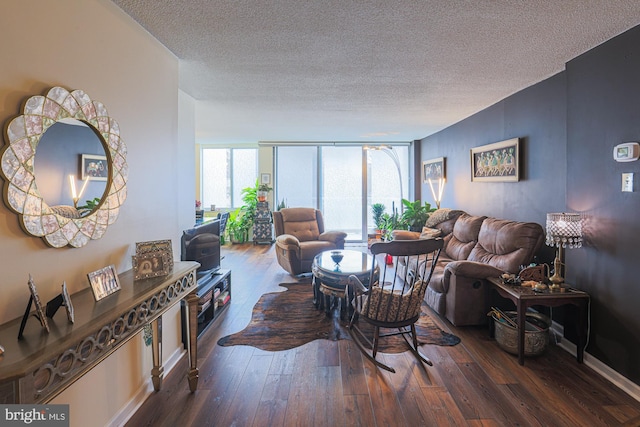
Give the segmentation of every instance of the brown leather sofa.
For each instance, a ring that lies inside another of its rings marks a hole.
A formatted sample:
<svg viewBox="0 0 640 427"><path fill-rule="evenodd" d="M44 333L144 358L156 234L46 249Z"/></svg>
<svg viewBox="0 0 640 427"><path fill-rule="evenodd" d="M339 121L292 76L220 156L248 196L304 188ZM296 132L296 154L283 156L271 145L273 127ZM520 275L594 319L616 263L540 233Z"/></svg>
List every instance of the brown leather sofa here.
<svg viewBox="0 0 640 427"><path fill-rule="evenodd" d="M472 216L460 211L447 210L448 216L436 211L436 216L446 218L437 224L427 222L427 226L433 230L440 230L440 235L444 241L444 247L425 295L425 300L429 306L456 326L485 324L487 320L489 283L485 280L490 277L496 277L506 272L517 274L521 265L528 265L541 246L544 240L544 230L539 224L530 222L520 222L481 216ZM404 231L394 231L394 239L420 239L420 233Z"/></svg>
<svg viewBox="0 0 640 427"><path fill-rule="evenodd" d="M347 234L340 231L325 231L323 217L321 211L311 208L285 208L273 213L273 218L276 237L276 253L279 264L292 275L310 272L314 257L321 252L334 249L343 249Z"/></svg>

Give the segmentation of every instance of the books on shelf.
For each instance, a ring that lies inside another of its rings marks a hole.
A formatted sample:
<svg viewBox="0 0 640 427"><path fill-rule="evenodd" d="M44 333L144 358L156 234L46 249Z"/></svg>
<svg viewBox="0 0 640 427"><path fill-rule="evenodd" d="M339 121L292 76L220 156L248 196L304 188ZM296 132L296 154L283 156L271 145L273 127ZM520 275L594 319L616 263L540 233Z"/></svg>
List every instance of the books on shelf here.
<svg viewBox="0 0 640 427"><path fill-rule="evenodd" d="M226 304L230 299L230 295L229 291L225 291L223 292L222 292L216 300L216 301L218 304L218 306L222 306Z"/></svg>

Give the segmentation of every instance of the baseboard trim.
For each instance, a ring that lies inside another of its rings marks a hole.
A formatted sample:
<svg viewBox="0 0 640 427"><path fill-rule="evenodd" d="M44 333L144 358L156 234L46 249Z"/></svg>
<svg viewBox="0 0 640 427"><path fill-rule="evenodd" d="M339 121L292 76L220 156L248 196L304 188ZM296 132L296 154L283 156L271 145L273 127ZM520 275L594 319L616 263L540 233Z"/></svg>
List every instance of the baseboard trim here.
<svg viewBox="0 0 640 427"><path fill-rule="evenodd" d="M150 376L142 385L134 395L120 411L114 415L107 425L111 427L123 427L126 423L154 391L153 384ZM182 357L187 353L182 347L175 350L164 364L165 372L165 376L175 367Z"/></svg>
<svg viewBox="0 0 640 427"><path fill-rule="evenodd" d="M606 379L640 403L640 386L633 382L585 351L584 354L584 364L592 369L601 376ZM560 324L553 322L551 329L560 338L557 343L557 346L575 356L577 349L575 344L564 338L564 328Z"/></svg>

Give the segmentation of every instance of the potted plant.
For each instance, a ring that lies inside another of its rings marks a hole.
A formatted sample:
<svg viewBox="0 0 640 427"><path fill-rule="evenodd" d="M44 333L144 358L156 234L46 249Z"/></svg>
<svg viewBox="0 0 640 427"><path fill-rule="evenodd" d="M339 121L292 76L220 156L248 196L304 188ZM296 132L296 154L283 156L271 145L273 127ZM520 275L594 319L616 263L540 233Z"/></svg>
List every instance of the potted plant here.
<svg viewBox="0 0 640 427"><path fill-rule="evenodd" d="M251 187L246 187L241 190L241 194L243 205L231 213L227 223L227 227L229 238L233 243L242 243L248 241L248 232L253 226L257 209L259 187L266 185L266 184L259 185L257 178L255 185Z"/></svg>
<svg viewBox="0 0 640 427"><path fill-rule="evenodd" d="M227 221L226 229L229 239L232 243L245 243L248 239L248 231L251 227L253 223L249 218L246 211L241 207L231 212Z"/></svg>
<svg viewBox="0 0 640 427"><path fill-rule="evenodd" d="M385 241L392 241L392 232L402 226L397 212L392 213L394 214L383 213L381 216L380 228L382 239Z"/></svg>
<svg viewBox="0 0 640 427"><path fill-rule="evenodd" d="M257 189L257 198L259 202L264 202L267 200L268 192L272 190L272 186L271 188L268 184L260 184Z"/></svg>
<svg viewBox="0 0 640 427"><path fill-rule="evenodd" d="M431 208L431 205L426 201L423 206L419 200L412 202L402 198L404 209L400 219L405 228L414 231L420 231L428 218L430 213L436 210L435 208Z"/></svg>
<svg viewBox="0 0 640 427"><path fill-rule="evenodd" d="M383 203L374 203L371 207L375 226L376 230L376 234L380 234L382 229L383 222L382 220L382 216L385 212L386 208Z"/></svg>

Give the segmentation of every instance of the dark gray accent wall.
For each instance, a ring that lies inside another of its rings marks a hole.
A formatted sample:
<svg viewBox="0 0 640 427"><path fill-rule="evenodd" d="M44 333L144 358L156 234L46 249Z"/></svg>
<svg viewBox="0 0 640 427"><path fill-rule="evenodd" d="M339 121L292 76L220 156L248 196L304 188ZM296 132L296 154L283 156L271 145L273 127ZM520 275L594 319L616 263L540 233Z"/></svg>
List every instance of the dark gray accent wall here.
<svg viewBox="0 0 640 427"><path fill-rule="evenodd" d="M442 206L462 209L473 214L540 223L544 228L548 212L582 212L585 216L585 244L583 248L566 250L566 281L591 295L591 327L587 352L639 385L640 383L640 276L640 176L635 177L636 193L621 193L621 172L640 172L640 162L617 163L612 158L613 147L622 142L640 140L640 27L636 27L569 62L564 71L517 93L474 115L438 133L421 140L421 160L445 156L447 181ZM515 137L521 138L521 180L516 183L471 183L470 148ZM428 185L421 184L422 200L432 201ZM553 250L545 246L540 256L543 261L553 257Z"/></svg>
<svg viewBox="0 0 640 427"><path fill-rule="evenodd" d="M635 177L635 193L625 193L621 191L622 172L640 173L640 161L620 163L613 160L613 147L623 142L640 141L640 27L636 27L569 62L566 68L568 101L567 127L568 131L567 152L567 208L585 213L585 247L571 253L570 265L577 282L592 296L592 332L588 352L640 385L640 269L640 176Z"/></svg>

